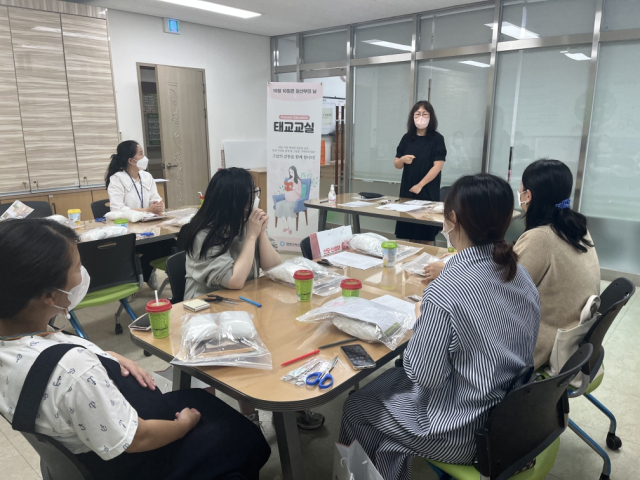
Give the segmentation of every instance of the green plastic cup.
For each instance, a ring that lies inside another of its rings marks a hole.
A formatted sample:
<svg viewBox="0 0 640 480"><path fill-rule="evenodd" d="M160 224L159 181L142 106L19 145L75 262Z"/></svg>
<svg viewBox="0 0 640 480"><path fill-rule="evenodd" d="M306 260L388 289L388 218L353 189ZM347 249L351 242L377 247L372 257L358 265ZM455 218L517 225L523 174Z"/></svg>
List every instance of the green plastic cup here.
<svg viewBox="0 0 640 480"><path fill-rule="evenodd" d="M126 219L120 218L114 220L114 226L118 226L128 228L128 223L130 222Z"/></svg>
<svg viewBox="0 0 640 480"><path fill-rule="evenodd" d="M395 266L398 249L397 243L393 241L386 241L381 244L383 256L383 267L393 267Z"/></svg>
<svg viewBox="0 0 640 480"><path fill-rule="evenodd" d="M161 299L157 302L154 300L148 302L146 306L146 310L148 314L153 335L154 338L159 339L169 337L170 329L170 319L172 306L169 300L165 299Z"/></svg>
<svg viewBox="0 0 640 480"><path fill-rule="evenodd" d="M312 299L314 274L311 270L297 270L294 275L295 284L299 302L308 302Z"/></svg>
<svg viewBox="0 0 640 480"><path fill-rule="evenodd" d="M342 296L345 297L360 297L360 291L362 287L361 281L356 279L346 279L341 282Z"/></svg>

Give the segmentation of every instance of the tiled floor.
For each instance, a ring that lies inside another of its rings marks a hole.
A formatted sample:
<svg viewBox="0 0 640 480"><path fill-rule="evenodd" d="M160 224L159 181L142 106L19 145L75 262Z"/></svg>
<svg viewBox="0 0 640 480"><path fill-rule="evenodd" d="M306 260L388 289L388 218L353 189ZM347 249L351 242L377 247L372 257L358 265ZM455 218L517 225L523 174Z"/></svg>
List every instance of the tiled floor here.
<svg viewBox="0 0 640 480"><path fill-rule="evenodd" d="M637 343L640 336L640 294L636 294L615 321L605 340L607 376L595 395L614 412L618 421L618 434L624 444L618 452L608 451L612 461L612 480L640 479L640 378L637 373L640 369L640 350ZM326 426L314 432L300 431L300 436L308 480L327 480L331 478L334 443L338 435L344 395L317 410L326 416ZM135 360L151 371L164 369L168 365L155 357L144 357L142 351L131 343L126 328L124 335L114 335L114 316L116 304L78 311L78 315L91 340L106 350L114 350ZM603 467L599 457L571 431L566 431L561 438L560 453L548 479L577 480L597 480ZM5 421L0 419L0 462L3 480L17 479L28 480L40 477L38 456L19 433L13 431ZM584 398L571 400L571 417L589 434L604 445L609 421ZM281 479L276 439L269 412L260 412L266 436L272 449L272 456L260 475L263 480ZM436 477L422 459L415 459L412 479L432 480ZM145 287L132 303L134 310L142 314L146 302L153 294ZM231 405L236 406L236 402L228 397L222 396ZM125 326L128 322L123 313L122 319Z"/></svg>

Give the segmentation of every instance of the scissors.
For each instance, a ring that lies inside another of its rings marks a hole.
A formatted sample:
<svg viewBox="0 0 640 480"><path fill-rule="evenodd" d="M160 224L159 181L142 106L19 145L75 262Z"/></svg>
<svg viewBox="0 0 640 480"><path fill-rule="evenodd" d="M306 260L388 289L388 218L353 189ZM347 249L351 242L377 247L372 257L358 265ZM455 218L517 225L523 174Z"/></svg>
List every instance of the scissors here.
<svg viewBox="0 0 640 480"><path fill-rule="evenodd" d="M228 298L222 297L218 295L209 294L203 300L207 302L212 303L222 302L231 304L236 305L238 305L238 302Z"/></svg>
<svg viewBox="0 0 640 480"><path fill-rule="evenodd" d="M310 386L317 386L321 389L327 389L333 386L333 378L330 372L335 366L337 362L339 357L337 355L331 363L326 371L320 371L312 373L306 377L306 384Z"/></svg>

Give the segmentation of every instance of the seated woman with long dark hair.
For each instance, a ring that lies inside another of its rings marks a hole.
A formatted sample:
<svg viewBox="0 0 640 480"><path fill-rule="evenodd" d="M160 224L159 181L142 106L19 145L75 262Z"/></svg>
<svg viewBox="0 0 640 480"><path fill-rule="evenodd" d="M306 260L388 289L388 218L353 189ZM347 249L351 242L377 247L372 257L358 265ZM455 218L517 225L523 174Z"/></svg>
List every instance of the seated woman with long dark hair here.
<svg viewBox="0 0 640 480"><path fill-rule="evenodd" d="M492 407L499 403L522 368L532 363L540 319L540 310L537 290L526 270L517 264L517 255L503 239L512 217L514 195L507 182L493 175L481 174L461 178L451 187L445 200L443 232L459 252L446 264L440 276L425 289L420 314L404 355L403 368L393 368L350 396L345 403L339 440L343 445L358 440L385 480L409 480L412 456L421 456L450 463L471 464L475 453L474 431L484 425Z"/></svg>
<svg viewBox="0 0 640 480"><path fill-rule="evenodd" d="M258 479L260 469L270 456L270 449L259 429L228 405L203 390L191 389L161 394L154 384L152 377L134 362L113 352L106 352L91 342L50 328L48 321L60 313L67 315L86 295L90 280L81 263L74 231L48 219L23 219L0 222L0 250L3 254L0 271L0 413L18 430L52 437L72 452L97 480L190 479Z"/></svg>

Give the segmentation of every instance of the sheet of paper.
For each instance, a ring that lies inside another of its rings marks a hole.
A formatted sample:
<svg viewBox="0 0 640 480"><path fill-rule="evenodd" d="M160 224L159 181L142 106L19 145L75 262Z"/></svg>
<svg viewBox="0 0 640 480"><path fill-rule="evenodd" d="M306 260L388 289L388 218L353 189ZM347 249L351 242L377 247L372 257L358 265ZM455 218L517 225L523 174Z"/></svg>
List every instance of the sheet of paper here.
<svg viewBox="0 0 640 480"><path fill-rule="evenodd" d="M362 201L352 201L354 202L349 202L344 204L340 204L339 206L356 208L357 207L366 207L371 205L370 203Z"/></svg>
<svg viewBox="0 0 640 480"><path fill-rule="evenodd" d="M382 259L367 256L349 252L341 252L326 258L332 263L332 264L356 268L362 270L366 270L373 267L381 265L383 263Z"/></svg>
<svg viewBox="0 0 640 480"><path fill-rule="evenodd" d="M430 201L416 200L412 200L410 201L404 202L404 205L418 205L422 206L434 203L436 202Z"/></svg>
<svg viewBox="0 0 640 480"><path fill-rule="evenodd" d="M388 210L402 212L407 212L423 208L419 205L397 204L387 204L389 205L385 205L381 206L375 208L383 210Z"/></svg>
<svg viewBox="0 0 640 480"><path fill-rule="evenodd" d="M415 323L415 304L400 299L389 295L385 295L372 300L374 302L405 313L411 314L411 315L414 320L410 327L412 329Z"/></svg>
<svg viewBox="0 0 640 480"><path fill-rule="evenodd" d="M5 220L9 218L24 218L28 216L33 210L33 208L29 207L18 200L16 200L0 217L0 221Z"/></svg>

